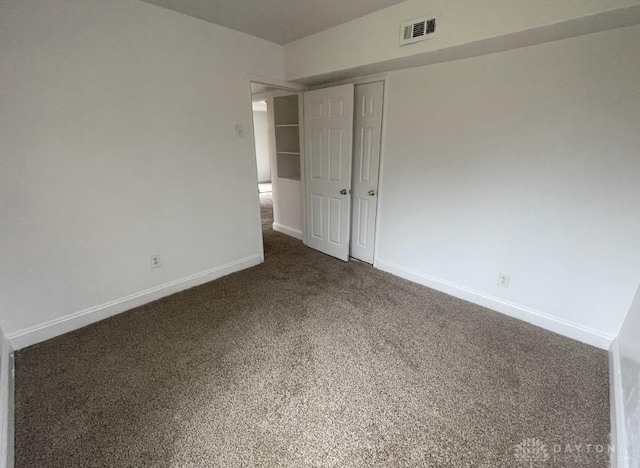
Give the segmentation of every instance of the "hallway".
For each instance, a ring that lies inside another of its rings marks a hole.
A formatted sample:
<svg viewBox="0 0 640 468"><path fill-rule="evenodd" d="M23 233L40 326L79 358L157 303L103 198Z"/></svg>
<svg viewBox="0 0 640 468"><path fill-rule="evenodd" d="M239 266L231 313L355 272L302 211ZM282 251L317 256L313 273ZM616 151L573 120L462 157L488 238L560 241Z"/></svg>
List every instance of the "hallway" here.
<svg viewBox="0 0 640 468"><path fill-rule="evenodd" d="M162 467L319 466L354 467L386 466L511 467L518 463L513 449L526 438L539 438L547 444L607 444L609 431L608 366L605 352L392 276L357 262L341 262L305 247L301 242L272 230L271 195L260 194L266 263L166 298L16 353L16 454L18 467L158 466ZM607 466L603 458L586 460L563 459L557 466Z"/></svg>

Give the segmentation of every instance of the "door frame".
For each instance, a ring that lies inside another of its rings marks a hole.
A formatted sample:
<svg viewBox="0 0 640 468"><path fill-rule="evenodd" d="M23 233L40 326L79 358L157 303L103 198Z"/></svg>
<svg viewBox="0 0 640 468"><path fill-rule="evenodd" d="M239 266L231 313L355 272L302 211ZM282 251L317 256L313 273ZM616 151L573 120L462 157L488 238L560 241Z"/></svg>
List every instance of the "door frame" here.
<svg viewBox="0 0 640 468"><path fill-rule="evenodd" d="M380 191L384 175L385 150L387 121L388 92L388 73L375 74L341 80L328 83L323 83L318 85L310 86L308 90L318 89L345 84L354 84L354 86L373 83L382 81L384 84L381 134L380 153L380 161L378 179L378 201L376 209L376 217L373 259L373 267L379 269L377 256L379 243L380 223L382 212L381 208L383 204L384 191Z"/></svg>
<svg viewBox="0 0 640 468"><path fill-rule="evenodd" d="M351 83L355 86L380 81L384 82L383 107L380 152L380 163L378 179L378 201L376 211L376 217L373 268L379 268L378 260L380 226L383 213L384 190L380 191L384 178L387 119L389 79L388 73L373 74L309 86L273 77L251 73L247 73L247 89L249 110L252 106L251 82L268 85L288 91L297 92L300 96L305 91ZM256 189L256 203L257 207L256 220L256 225L259 235L260 242L261 262L264 262L264 246L263 242L259 195ZM302 226L303 234L303 243L307 246L306 213L306 177L301 177L301 186L303 197L303 222ZM253 117L250 121L251 141L251 152L255 169L255 186L258 182L257 165L255 150L255 141L253 123ZM301 150L301 173L305 174L304 136L302 133L300 142ZM304 104L300 108L299 120L303 131L304 113Z"/></svg>
<svg viewBox="0 0 640 468"><path fill-rule="evenodd" d="M300 84L273 77L251 73L247 73L246 77L248 104L248 108L251 112L249 122L251 154L254 167L253 185L258 188L258 174L257 159L255 147L255 130L253 120L253 97L250 84L255 83L271 86L286 91L297 92L300 96L308 87ZM264 243L262 231L260 200L257 188L255 191L255 201L257 209L255 216L255 223L258 233L260 248L260 262L263 263L265 259L264 252ZM303 241L306 245L306 208L303 211ZM303 140L301 140L301 172L304 168L303 151ZM301 177L301 183L303 194L305 193L305 184L304 177ZM304 116L301 112L300 117Z"/></svg>

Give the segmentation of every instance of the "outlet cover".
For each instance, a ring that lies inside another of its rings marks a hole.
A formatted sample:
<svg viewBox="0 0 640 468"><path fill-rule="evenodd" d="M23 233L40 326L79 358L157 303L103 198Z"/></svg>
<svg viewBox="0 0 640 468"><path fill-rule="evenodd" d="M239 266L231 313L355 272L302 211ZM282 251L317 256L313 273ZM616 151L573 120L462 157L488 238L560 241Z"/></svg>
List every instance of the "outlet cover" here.
<svg viewBox="0 0 640 468"><path fill-rule="evenodd" d="M159 255L155 255L150 257L150 264L152 269L158 268L161 267L161 260Z"/></svg>
<svg viewBox="0 0 640 468"><path fill-rule="evenodd" d="M510 277L511 276L503 273L500 273L498 277L497 285L502 287L507 288L509 287Z"/></svg>

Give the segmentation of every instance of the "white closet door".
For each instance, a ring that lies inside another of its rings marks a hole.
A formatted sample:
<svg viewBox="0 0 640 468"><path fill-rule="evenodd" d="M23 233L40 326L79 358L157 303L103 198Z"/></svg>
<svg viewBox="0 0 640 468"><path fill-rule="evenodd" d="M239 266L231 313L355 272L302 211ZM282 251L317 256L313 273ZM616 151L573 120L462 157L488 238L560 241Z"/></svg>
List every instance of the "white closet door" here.
<svg viewBox="0 0 640 468"><path fill-rule="evenodd" d="M383 81L355 86L354 146L353 165L352 210L352 227L350 247L350 256L368 263L373 263L378 190L383 103Z"/></svg>
<svg viewBox="0 0 640 468"><path fill-rule="evenodd" d="M305 171L306 193L306 234L307 246L348 262L349 250L351 196L350 198L352 158L354 85L350 84L304 92Z"/></svg>

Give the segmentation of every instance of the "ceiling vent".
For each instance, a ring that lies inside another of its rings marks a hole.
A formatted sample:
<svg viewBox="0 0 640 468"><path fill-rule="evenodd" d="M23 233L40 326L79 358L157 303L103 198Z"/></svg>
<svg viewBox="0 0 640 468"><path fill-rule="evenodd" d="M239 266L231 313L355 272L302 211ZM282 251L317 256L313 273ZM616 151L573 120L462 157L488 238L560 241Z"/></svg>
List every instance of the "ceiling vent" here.
<svg viewBox="0 0 640 468"><path fill-rule="evenodd" d="M424 17L424 18L416 19L402 23L400 29L400 46L405 45L428 39L436 35L436 17Z"/></svg>

